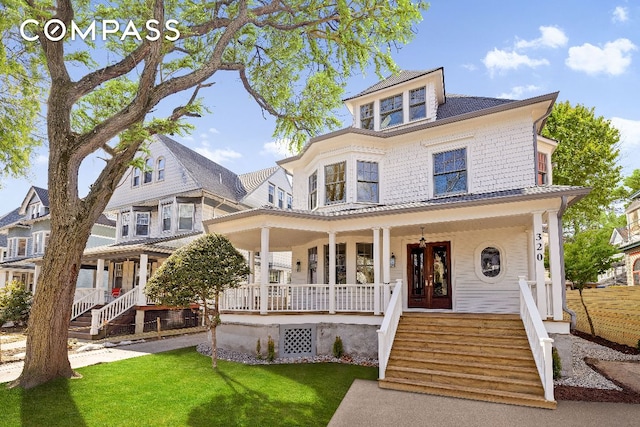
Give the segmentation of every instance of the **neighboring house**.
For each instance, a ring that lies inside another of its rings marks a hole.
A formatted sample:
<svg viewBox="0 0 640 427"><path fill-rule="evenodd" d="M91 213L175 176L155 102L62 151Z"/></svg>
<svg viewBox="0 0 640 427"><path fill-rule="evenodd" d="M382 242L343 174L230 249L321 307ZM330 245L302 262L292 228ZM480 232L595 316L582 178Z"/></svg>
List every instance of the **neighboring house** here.
<svg viewBox="0 0 640 427"><path fill-rule="evenodd" d="M49 240L50 231L49 199L47 190L33 186L29 190L21 206L6 214L0 218L0 287L4 287L7 282L14 280L22 282L29 291L34 292L40 268L40 264ZM115 242L115 222L102 214L92 228L86 247L101 246ZM77 286L80 288L90 286L94 279L95 269L83 267L79 273Z"/></svg>
<svg viewBox="0 0 640 427"><path fill-rule="evenodd" d="M116 217L116 242L111 245L85 250L82 263L91 264L105 273L94 285L95 293L86 296L86 303L78 302L74 317L98 304L114 303L94 311L91 335L96 336L101 327L127 311L136 310L136 331L140 332L148 322L155 321L157 316L171 315L166 311L159 313L157 307L147 300L143 291L147 280L173 251L193 240L203 233L201 221L263 205L268 205L285 209L292 204L291 184L284 170L278 166L242 175L238 175L216 163L163 135L155 135L149 145L144 170L130 167L114 192L105 210ZM287 280L290 273L290 255L288 263L276 262L271 255L268 262L273 276L279 280ZM155 329L155 324L148 326Z"/></svg>
<svg viewBox="0 0 640 427"><path fill-rule="evenodd" d="M631 196L631 202L626 211L627 227L618 228L613 231L610 243L619 247L620 251L624 252L624 263L626 266L626 281L627 285L640 285L640 190Z"/></svg>
<svg viewBox="0 0 640 427"><path fill-rule="evenodd" d="M226 235L236 247L252 252L291 251L294 266L290 285L272 286L264 273L252 284L225 293L223 320L235 325L221 325L220 345L252 352L256 339L269 335L276 339L280 356L311 352L330 354L335 335L341 335L347 352L379 357L380 378L384 378L394 333L400 315L442 313L451 325L460 323L473 312L508 324L515 313L523 319L545 390L546 401L553 400L552 382L544 370L551 367L550 348L538 349L548 333L569 334L569 324L563 320L563 287L560 229L563 210L589 192L585 188L553 185L551 157L557 143L539 134L556 100L557 92L521 101L445 94L444 69L417 72L403 71L344 101L354 118L352 127L313 138L298 155L278 162L293 178L293 210L262 207L204 220L206 231ZM545 282L545 244L549 252L550 282ZM473 320L483 326L486 320Z"/></svg>

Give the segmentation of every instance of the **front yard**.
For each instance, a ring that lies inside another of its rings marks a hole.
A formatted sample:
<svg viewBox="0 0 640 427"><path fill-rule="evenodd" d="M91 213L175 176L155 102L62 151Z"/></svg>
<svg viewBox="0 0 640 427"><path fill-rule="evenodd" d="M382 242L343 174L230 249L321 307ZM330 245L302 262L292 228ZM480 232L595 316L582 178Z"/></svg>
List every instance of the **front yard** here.
<svg viewBox="0 0 640 427"><path fill-rule="evenodd" d="M377 379L377 368L327 363L253 366L219 360L219 370L212 371L210 359L196 352L193 347L169 352L78 369L83 376L81 380L59 380L31 390L11 389L0 386L0 426L176 426L181 425L198 426L273 425L326 426L354 379L359 378L373 380Z"/></svg>

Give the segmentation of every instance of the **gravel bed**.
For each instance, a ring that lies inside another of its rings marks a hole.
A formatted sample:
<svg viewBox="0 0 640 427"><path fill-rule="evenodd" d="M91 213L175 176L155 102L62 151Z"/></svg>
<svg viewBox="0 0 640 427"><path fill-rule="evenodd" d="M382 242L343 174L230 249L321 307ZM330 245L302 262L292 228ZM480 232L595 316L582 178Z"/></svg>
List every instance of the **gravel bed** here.
<svg viewBox="0 0 640 427"><path fill-rule="evenodd" d="M573 376L554 381L555 385L559 385L600 389L609 390L622 390L621 388L595 371L585 363L584 359L587 357L607 361L640 361L640 355L635 355L625 354L615 350L587 340L571 334L572 348L572 354Z"/></svg>
<svg viewBox="0 0 640 427"><path fill-rule="evenodd" d="M264 358L258 359L255 355L222 349L218 349L218 359L253 365L280 364L311 363L343 363L377 367L378 365L378 360L369 358L359 357L354 357L346 355L339 359L332 356L298 357L294 358L277 358L270 362ZM208 343L202 343L197 346L197 351L204 355L211 356L211 345Z"/></svg>

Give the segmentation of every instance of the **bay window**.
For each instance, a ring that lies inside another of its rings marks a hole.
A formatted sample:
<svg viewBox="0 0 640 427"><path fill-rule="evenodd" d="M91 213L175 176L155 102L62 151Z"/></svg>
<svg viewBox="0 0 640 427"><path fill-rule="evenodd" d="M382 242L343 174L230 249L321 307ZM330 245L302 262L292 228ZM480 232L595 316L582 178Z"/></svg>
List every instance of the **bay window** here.
<svg viewBox="0 0 640 427"><path fill-rule="evenodd" d="M340 203L346 201L346 161L325 166L325 200L326 204Z"/></svg>

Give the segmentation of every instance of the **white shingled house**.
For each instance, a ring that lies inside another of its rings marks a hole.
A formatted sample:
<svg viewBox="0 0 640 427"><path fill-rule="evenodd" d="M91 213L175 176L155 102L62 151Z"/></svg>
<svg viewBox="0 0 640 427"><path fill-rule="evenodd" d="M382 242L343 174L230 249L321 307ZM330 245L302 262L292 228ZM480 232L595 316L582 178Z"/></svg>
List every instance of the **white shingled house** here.
<svg viewBox="0 0 640 427"><path fill-rule="evenodd" d="M569 333L569 324L563 320L563 264L560 235L562 214L567 207L588 193L588 189L554 185L551 157L557 143L539 134L557 98L557 92L520 101L446 94L443 67L427 71L402 71L344 101L353 116L353 126L311 139L300 154L278 162L293 178L293 210L269 206L236 212L202 221L207 232L225 234L237 248L264 255L273 251L292 252L292 283L271 285L265 271L250 284L225 294L219 344L246 351L254 351L257 339L275 338L279 355L330 354L335 337L340 335L347 353L378 357L380 365L380 386L385 387L534 406L555 407L551 374L551 332L557 339ZM549 272L545 270L545 245L548 249Z"/></svg>

